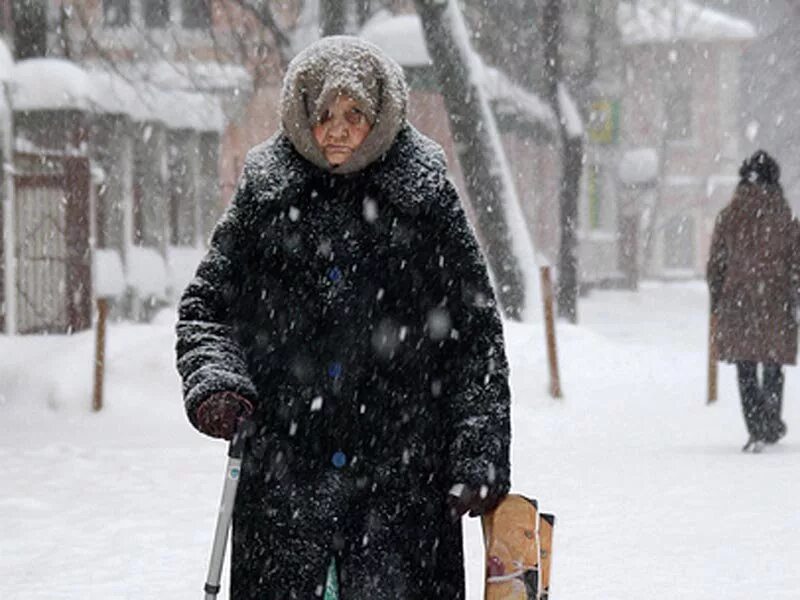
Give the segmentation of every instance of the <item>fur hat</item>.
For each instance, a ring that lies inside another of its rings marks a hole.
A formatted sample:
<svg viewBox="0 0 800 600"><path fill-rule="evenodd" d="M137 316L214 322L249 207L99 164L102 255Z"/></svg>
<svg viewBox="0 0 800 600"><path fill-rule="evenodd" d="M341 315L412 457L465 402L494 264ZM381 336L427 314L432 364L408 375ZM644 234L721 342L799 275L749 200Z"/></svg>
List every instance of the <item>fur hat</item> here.
<svg viewBox="0 0 800 600"><path fill-rule="evenodd" d="M322 39L305 49L292 60L285 76L281 95L280 112L282 130L299 153L315 165L335 173L351 173L362 169L382 156L391 146L405 121L408 91L401 67L373 44L361 39L349 36L330 36ZM334 167L329 164L314 137L312 129L327 106L341 93L354 99L373 127L366 139L344 164Z"/></svg>
<svg viewBox="0 0 800 600"><path fill-rule="evenodd" d="M762 185L775 184L779 183L780 173L780 169L778 163L766 152L762 150L758 150L750 157L743 162L739 170L739 174L742 182L748 182Z"/></svg>

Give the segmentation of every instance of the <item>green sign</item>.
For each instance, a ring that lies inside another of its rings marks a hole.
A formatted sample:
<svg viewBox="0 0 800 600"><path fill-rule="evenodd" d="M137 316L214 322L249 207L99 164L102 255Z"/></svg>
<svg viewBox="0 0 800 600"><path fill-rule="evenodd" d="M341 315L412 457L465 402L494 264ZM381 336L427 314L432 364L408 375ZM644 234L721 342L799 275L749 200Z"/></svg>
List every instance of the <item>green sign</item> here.
<svg viewBox="0 0 800 600"><path fill-rule="evenodd" d="M620 106L619 101L603 99L594 101L591 106L591 112L588 130L590 139L593 143L600 144L613 144L618 141L620 116Z"/></svg>

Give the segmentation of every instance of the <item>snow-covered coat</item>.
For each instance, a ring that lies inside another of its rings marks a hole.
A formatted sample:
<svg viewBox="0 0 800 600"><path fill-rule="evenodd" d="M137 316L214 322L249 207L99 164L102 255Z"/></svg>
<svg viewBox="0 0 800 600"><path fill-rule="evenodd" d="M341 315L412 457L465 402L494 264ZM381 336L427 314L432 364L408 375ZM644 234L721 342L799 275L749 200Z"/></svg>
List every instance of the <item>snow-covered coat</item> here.
<svg viewBox="0 0 800 600"><path fill-rule="evenodd" d="M509 393L501 324L483 261L452 184L447 177L441 152L407 124L384 160L352 176L332 175L305 162L282 134L250 152L236 199L214 233L210 249L181 300L177 355L190 420L200 402L216 391L235 391L254 403L259 431L245 462L235 517L233 598L258 598L268 590L301 590L324 566L336 544L360 543L370 532L388 548L371 542L355 550L389 586L408 585L407 591L392 598L461 598L463 583L460 527L449 522L445 512L445 494L457 482L508 489ZM393 579L381 565L385 556L404 561ZM347 465L338 470L333 462L343 458Z"/></svg>
<svg viewBox="0 0 800 600"><path fill-rule="evenodd" d="M794 364L796 360L798 328L796 317L800 271L800 228L778 184L761 185L747 182L739 184L731 202L720 214L715 225L707 270L712 310L718 316L717 345L720 359L728 362L745 361Z"/></svg>
<svg viewBox="0 0 800 600"><path fill-rule="evenodd" d="M403 120L387 151L358 172L343 174L308 161L284 131L249 153L235 199L214 232L208 253L181 299L177 351L188 416L195 423L197 406L214 392L229 391L242 395L254 405L258 432L246 455L234 516L232 598L309 598L320 592L330 556L337 556L342 597L353 599L458 599L464 595L461 528L447 517L446 493L457 482L503 494L509 487L509 386L502 328L484 261L447 171L442 150Z"/></svg>

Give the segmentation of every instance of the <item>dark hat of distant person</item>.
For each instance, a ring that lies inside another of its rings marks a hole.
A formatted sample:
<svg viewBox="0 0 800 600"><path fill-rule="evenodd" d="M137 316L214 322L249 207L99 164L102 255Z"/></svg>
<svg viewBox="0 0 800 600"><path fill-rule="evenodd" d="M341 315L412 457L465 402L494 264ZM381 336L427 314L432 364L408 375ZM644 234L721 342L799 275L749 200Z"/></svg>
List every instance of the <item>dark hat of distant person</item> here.
<svg viewBox="0 0 800 600"><path fill-rule="evenodd" d="M780 173L780 167L773 157L763 150L758 150L748 158L744 160L739 170L739 173L742 183L750 183L758 185L774 185L779 183Z"/></svg>

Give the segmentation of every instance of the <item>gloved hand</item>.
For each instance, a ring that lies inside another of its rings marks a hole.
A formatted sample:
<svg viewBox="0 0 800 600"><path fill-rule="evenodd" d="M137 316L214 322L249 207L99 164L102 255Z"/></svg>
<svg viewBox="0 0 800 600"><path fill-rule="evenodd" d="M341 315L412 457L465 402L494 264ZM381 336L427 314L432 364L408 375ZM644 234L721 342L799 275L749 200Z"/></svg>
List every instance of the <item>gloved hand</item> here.
<svg viewBox="0 0 800 600"><path fill-rule="evenodd" d="M251 403L245 398L232 392L220 392L211 395L198 406L196 414L196 421L200 430L208 436L230 440L236 431L239 420L248 416L252 415L254 409Z"/></svg>
<svg viewBox="0 0 800 600"><path fill-rule="evenodd" d="M478 490L464 484L455 484L448 493L448 503L450 516L454 522L458 520L468 511L470 517L480 516L494 508L500 501L504 495L492 486L483 485Z"/></svg>

